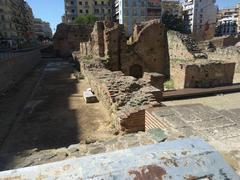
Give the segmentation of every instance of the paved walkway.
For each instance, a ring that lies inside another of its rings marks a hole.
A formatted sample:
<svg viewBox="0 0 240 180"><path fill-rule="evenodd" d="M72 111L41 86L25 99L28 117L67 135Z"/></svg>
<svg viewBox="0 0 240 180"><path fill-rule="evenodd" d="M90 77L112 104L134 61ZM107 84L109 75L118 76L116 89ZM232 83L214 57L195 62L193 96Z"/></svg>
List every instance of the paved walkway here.
<svg viewBox="0 0 240 180"><path fill-rule="evenodd" d="M221 110L237 109L239 108L240 110L240 93L233 93L231 94L220 94L215 96L211 96L207 97L190 99L181 100L167 101L163 102L164 105L169 106L180 105L191 104L195 104L200 103L204 105L209 106L216 109Z"/></svg>
<svg viewBox="0 0 240 180"><path fill-rule="evenodd" d="M150 111L150 114L155 118L152 118L156 120L149 121L149 127L157 126L155 124L161 124L172 133L173 132L179 136L183 136L187 137L192 136L198 136L203 138L220 151L226 158L233 167L240 173L240 109L217 110L211 107L198 104L190 104L188 105L172 106L166 107L156 108Z"/></svg>

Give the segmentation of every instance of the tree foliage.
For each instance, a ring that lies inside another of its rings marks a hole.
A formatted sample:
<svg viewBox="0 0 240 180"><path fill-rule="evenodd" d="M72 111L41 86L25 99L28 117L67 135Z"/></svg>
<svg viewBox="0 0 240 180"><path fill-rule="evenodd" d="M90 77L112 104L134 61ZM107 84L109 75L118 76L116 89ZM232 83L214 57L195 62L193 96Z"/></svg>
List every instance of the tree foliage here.
<svg viewBox="0 0 240 180"><path fill-rule="evenodd" d="M89 25L94 24L97 20L97 18L95 16L91 15L87 15L85 16L78 16L75 20L75 24L83 25L87 25L88 24Z"/></svg>
<svg viewBox="0 0 240 180"><path fill-rule="evenodd" d="M164 13L162 17L162 20L165 25L167 29L182 32L180 33L184 33L184 23L182 17L176 16L178 15L173 15L168 13Z"/></svg>

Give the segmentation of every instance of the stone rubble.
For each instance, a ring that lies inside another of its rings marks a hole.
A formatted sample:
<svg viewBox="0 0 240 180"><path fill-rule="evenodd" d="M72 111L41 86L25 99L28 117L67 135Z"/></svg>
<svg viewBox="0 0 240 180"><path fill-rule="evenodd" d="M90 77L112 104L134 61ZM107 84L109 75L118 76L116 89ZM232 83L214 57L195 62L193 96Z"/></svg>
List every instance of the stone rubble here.
<svg viewBox="0 0 240 180"><path fill-rule="evenodd" d="M139 132L135 134L127 134L123 136L117 136L114 138L104 142L96 142L88 144L91 140L83 142L80 144L74 144L67 147L56 149L40 150L36 149L28 150L23 152L11 154L0 154L0 170L4 170L16 168L20 168L37 165L53 162L59 161L72 158L76 158L84 156L102 153L134 147L147 145L149 144L153 144L161 142L165 140L167 136L166 136L162 130L156 129L155 131L145 132ZM14 163L10 160L14 158ZM161 133L155 133L159 131ZM6 164L10 161L11 163Z"/></svg>

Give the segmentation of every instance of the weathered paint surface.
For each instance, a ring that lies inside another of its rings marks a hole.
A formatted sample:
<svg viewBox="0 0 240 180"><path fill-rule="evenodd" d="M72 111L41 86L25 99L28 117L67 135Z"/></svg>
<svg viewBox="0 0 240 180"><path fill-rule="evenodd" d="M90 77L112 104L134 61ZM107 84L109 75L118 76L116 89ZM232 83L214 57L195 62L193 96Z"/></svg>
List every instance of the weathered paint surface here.
<svg viewBox="0 0 240 180"><path fill-rule="evenodd" d="M60 179L64 180L73 179L131 179L137 180L144 179L161 179L166 180L175 179L180 180L184 179L189 180L199 179L212 180L239 180L239 177L223 159L215 149L202 140L197 138L191 138L145 146L96 155L83 157L78 159L65 160L60 162L14 170L6 171L0 173L0 180L9 179L17 179L22 180L39 179L43 180L48 179Z"/></svg>

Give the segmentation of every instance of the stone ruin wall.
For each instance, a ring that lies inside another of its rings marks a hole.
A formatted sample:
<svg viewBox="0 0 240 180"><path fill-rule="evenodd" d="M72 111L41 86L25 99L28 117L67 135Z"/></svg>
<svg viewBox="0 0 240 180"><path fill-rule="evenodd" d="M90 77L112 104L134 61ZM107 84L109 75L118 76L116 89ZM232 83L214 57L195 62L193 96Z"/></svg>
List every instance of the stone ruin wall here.
<svg viewBox="0 0 240 180"><path fill-rule="evenodd" d="M213 52L208 52L208 56L210 60L221 60L225 62L235 62L236 64L235 72L238 73L240 73L240 47L239 47L231 46L233 47L222 48L218 48Z"/></svg>
<svg viewBox="0 0 240 180"><path fill-rule="evenodd" d="M188 88L205 87L210 87L226 85L232 84L232 77L235 71L231 68L235 66L234 61L236 64L236 72L239 72L240 50L236 47L222 48L218 48L212 52L202 50L197 43L188 36L174 31L168 31L168 39L170 59L171 78L173 81L176 89ZM190 83L195 81L199 82L198 85L193 85L196 83ZM215 77L217 73L220 77ZM192 76L195 79L191 80ZM227 69L228 73L224 70ZM204 76L207 74L207 77ZM224 77L221 76L224 75Z"/></svg>
<svg viewBox="0 0 240 180"><path fill-rule="evenodd" d="M89 82L91 88L97 97L109 111L113 120L113 124L117 130L122 131L129 133L134 132L141 131L145 129L145 109L159 106L162 98L162 91L151 85L152 76L148 73L141 79L137 79L130 76L126 76L120 71L116 71L114 72L107 69L105 67L101 60L97 59L89 61L89 60L78 58L80 60L81 72ZM156 73L152 75L156 78Z"/></svg>
<svg viewBox="0 0 240 180"><path fill-rule="evenodd" d="M188 62L176 64L175 63L175 68L176 72L174 80L174 84L176 84L175 88L179 89L188 88L206 88L217 87L221 86L232 85L235 67L235 63L225 63L217 61L210 61L201 62L196 62L190 63Z"/></svg>
<svg viewBox="0 0 240 180"><path fill-rule="evenodd" d="M140 65L143 69L144 72L156 72L165 75L167 80L170 75L170 68L169 70L170 64L169 59L168 46L167 35L165 26L158 21L154 20L138 25L136 25L134 29L132 41L125 47L128 49L122 51L121 55L122 71L126 73L127 75L131 75L131 67L134 67L136 65Z"/></svg>
<svg viewBox="0 0 240 180"><path fill-rule="evenodd" d="M203 59L207 59L207 54L203 53L199 48L197 42L194 40L189 36L178 32L169 30L167 34L168 39L169 51L170 58L170 62L173 62L177 60L181 60L186 61L186 60Z"/></svg>
<svg viewBox="0 0 240 180"><path fill-rule="evenodd" d="M216 48L222 48L231 46L235 46L240 40L240 35L236 35L238 36L231 36L217 37L210 40L206 42L208 42L212 43Z"/></svg>
<svg viewBox="0 0 240 180"><path fill-rule="evenodd" d="M98 22L96 23L89 42L80 43L80 54L83 56L92 56L105 58L108 63L109 69L113 71L122 71L126 75L130 75L134 76L133 68L137 68L141 72L139 77L143 77L143 72L154 72L159 73L165 75L166 79L168 78L170 74L169 61L168 46L166 30L164 26L158 20L154 20L137 26L139 31L135 31L133 41L130 43L127 42L127 38L124 33L122 25L112 23L104 22Z"/></svg>
<svg viewBox="0 0 240 180"><path fill-rule="evenodd" d="M55 34L53 38L53 43L54 49L58 55L62 57L66 57L71 56L72 52L74 51L78 51L79 49L79 42L85 42L89 41L90 36L90 32L91 34L93 27L91 26L81 25L63 24L64 23L57 25L57 29Z"/></svg>
<svg viewBox="0 0 240 180"><path fill-rule="evenodd" d="M1 83L0 90L0 94L5 92L12 88L13 87L25 76L32 71L35 66L41 61L41 57L40 50L38 49L36 50L34 50L27 52L22 53L19 55L14 56L9 58L10 59L1 60L0 63L0 85Z"/></svg>

